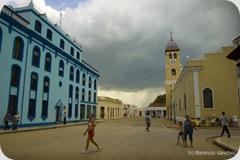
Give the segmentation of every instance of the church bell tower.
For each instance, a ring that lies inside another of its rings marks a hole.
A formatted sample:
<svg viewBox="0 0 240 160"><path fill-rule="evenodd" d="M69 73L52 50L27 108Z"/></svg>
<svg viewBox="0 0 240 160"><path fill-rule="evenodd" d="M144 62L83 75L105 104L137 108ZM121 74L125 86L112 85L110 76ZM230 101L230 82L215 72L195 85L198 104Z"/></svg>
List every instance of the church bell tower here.
<svg viewBox="0 0 240 160"><path fill-rule="evenodd" d="M172 34L172 32L170 32L171 35L170 40L167 45L165 51L165 56L166 60L165 65L165 82L166 100L166 107L168 119L169 117L172 121L172 119L174 116L174 110L172 102L172 90L181 72L180 55L180 49L176 43L173 39Z"/></svg>

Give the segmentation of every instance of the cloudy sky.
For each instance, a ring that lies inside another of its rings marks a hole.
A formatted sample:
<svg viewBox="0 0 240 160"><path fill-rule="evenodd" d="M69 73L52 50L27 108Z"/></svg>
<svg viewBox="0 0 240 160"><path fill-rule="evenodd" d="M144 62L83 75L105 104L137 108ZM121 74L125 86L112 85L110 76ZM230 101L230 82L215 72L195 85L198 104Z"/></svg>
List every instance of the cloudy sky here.
<svg viewBox="0 0 240 160"><path fill-rule="evenodd" d="M107 96L119 99L126 103L138 105L138 107L144 107L153 101L159 95L165 92L164 84L165 78L165 48L170 39L170 30L173 30L173 38L181 49L181 62L184 67L187 55L191 58L196 58L205 53L217 50L219 47L230 45L234 39L240 35L240 17L238 8L232 3L225 0L33 0L36 7L42 12L46 12L47 16L54 22L59 24L60 20L60 8L62 13L62 28L79 42L84 48L83 59L98 70L100 74L98 95L103 96ZM32 0L0 0L0 8L5 4L10 4L14 7L27 5Z"/></svg>

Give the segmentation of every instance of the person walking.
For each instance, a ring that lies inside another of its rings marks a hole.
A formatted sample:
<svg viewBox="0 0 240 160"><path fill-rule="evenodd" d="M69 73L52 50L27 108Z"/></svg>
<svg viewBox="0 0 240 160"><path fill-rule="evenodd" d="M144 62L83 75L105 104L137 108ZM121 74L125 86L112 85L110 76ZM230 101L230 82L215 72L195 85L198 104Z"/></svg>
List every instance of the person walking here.
<svg viewBox="0 0 240 160"><path fill-rule="evenodd" d="M64 125L66 125L66 121L67 115L65 111L63 115L64 121Z"/></svg>
<svg viewBox="0 0 240 160"><path fill-rule="evenodd" d="M16 112L16 115L14 116L13 123L13 130L17 130L19 119L20 117L19 112Z"/></svg>
<svg viewBox="0 0 240 160"><path fill-rule="evenodd" d="M146 114L145 121L147 126L146 129L149 133L149 131L150 124L151 122L149 114Z"/></svg>
<svg viewBox="0 0 240 160"><path fill-rule="evenodd" d="M101 149L101 147L95 142L93 138L95 133L95 127L96 127L95 123L93 119L93 114L90 114L89 116L88 127L84 133L84 137L88 131L88 137L86 141L86 145L85 150L82 151L82 154L86 154L89 146L89 142L91 141L97 148L96 152L97 151L100 151Z"/></svg>
<svg viewBox="0 0 240 160"><path fill-rule="evenodd" d="M184 129L181 121L180 120L178 127L177 126L178 133L177 144L179 144L180 136L182 139L184 144L184 140L183 133Z"/></svg>
<svg viewBox="0 0 240 160"><path fill-rule="evenodd" d="M222 115L220 121L221 119L222 129L221 138L226 130L226 133L227 131L228 137L232 137L231 136L228 129L228 125L229 121L227 116L226 116L224 111L223 110Z"/></svg>
<svg viewBox="0 0 240 160"><path fill-rule="evenodd" d="M4 131L5 130L9 130L10 128L8 124L10 120L11 116L9 112L8 111L5 115L3 122L5 125Z"/></svg>
<svg viewBox="0 0 240 160"><path fill-rule="evenodd" d="M189 117L189 115L186 115L185 117L186 119L184 123L184 143L183 147L187 147L187 135L189 135L189 139L191 143L191 148L193 145L193 129L197 130L195 127L194 123L193 123Z"/></svg>

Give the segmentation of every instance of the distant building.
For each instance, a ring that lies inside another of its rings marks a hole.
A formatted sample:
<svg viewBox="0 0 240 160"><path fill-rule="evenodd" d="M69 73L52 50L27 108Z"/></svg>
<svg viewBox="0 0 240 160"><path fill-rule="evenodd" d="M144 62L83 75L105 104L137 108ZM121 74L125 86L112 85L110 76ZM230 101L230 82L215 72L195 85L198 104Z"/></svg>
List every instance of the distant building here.
<svg viewBox="0 0 240 160"><path fill-rule="evenodd" d="M0 81L1 87L0 100L1 104L0 111L0 117L3 117L8 110L12 116L18 111L20 114L19 126L26 126L49 125L61 123L63 119L63 113L67 111L67 122L75 122L87 119L90 113L96 114L98 81L99 75L98 71L82 60L82 48L78 43L56 25L52 24L48 19L47 14L42 14L36 10L32 2L27 7L15 8L11 6L4 6L1 11L0 18Z"/></svg>
<svg viewBox="0 0 240 160"><path fill-rule="evenodd" d="M144 116L146 115L150 115L152 117L158 118L162 118L166 117L166 104L164 103L153 103L151 104L147 107L145 107L143 108L144 112Z"/></svg>
<svg viewBox="0 0 240 160"><path fill-rule="evenodd" d="M114 99L109 97L99 96L98 99L98 105L97 118L103 119L107 119L122 118L123 116L124 106L122 102L123 101L117 100L119 99Z"/></svg>

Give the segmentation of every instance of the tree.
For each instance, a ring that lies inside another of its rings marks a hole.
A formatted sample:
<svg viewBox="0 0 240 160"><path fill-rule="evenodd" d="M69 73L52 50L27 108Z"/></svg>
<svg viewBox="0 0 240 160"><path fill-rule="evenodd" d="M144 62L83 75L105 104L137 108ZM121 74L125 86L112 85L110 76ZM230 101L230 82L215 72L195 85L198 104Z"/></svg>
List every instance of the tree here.
<svg viewBox="0 0 240 160"><path fill-rule="evenodd" d="M166 103L166 94L165 93L162 95L157 96L157 97L154 101L153 103Z"/></svg>

